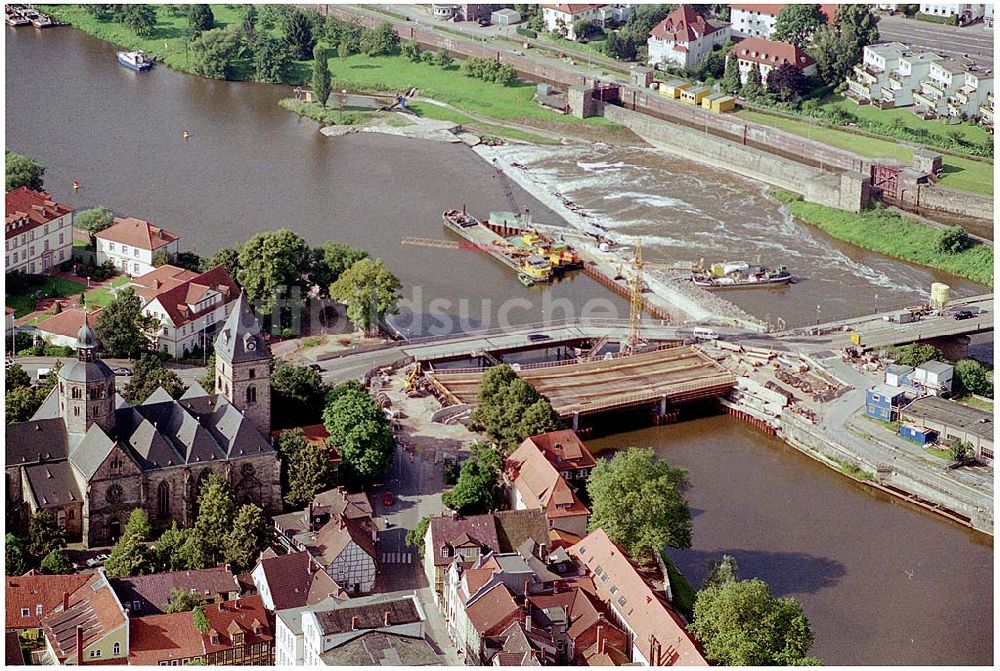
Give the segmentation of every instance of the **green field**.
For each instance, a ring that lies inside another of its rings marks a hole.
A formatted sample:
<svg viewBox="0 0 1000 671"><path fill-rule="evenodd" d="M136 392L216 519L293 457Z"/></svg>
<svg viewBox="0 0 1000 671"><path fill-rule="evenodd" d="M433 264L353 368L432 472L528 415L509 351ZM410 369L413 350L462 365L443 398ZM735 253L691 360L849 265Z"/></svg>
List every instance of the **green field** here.
<svg viewBox="0 0 1000 671"><path fill-rule="evenodd" d="M289 111L315 120L325 125L364 125L377 119L380 115L376 112L368 112L352 110L342 111L335 106L324 107L315 102L304 102L289 98L279 100L279 106Z"/></svg>
<svg viewBox="0 0 1000 671"><path fill-rule="evenodd" d="M15 309L15 318L19 318L34 311L38 298L45 298L74 296L86 289L86 284L67 280L57 277L46 277L44 283L21 294L13 294L8 291L5 297L6 305Z"/></svg>
<svg viewBox="0 0 1000 671"><path fill-rule="evenodd" d="M826 144L872 158L889 158L908 163L912 160L912 147L897 142L868 137L834 129L748 110L742 110L736 115L753 121L817 140ZM989 195L993 195L993 163L943 155L943 174L939 181L941 185L956 189Z"/></svg>
<svg viewBox="0 0 1000 671"><path fill-rule="evenodd" d="M551 43L556 46L567 49L567 56L571 58L578 58L577 54L572 52L582 52L606 60L612 60L601 51L604 40L593 40L586 42L575 42L559 36L547 31L539 33L539 39Z"/></svg>
<svg viewBox="0 0 1000 671"><path fill-rule="evenodd" d="M808 224L816 226L833 237L869 250L907 261L936 268L993 287L993 249L986 245L978 244L959 254L947 254L937 251L936 242L942 230L889 210L873 209L857 214L803 201L800 197L784 192L770 192L787 204L793 216Z"/></svg>
<svg viewBox="0 0 1000 671"><path fill-rule="evenodd" d="M856 101L842 96L836 95L825 99L820 107L829 110L839 107L863 119L889 124L895 119L899 119L902 125L914 129L923 129L931 133L946 137L948 132L956 129L962 132L967 141L980 144L992 144L992 137L982 125L966 122L958 124L950 124L941 119L925 120L913 113L911 107L882 110L871 105L859 105Z"/></svg>

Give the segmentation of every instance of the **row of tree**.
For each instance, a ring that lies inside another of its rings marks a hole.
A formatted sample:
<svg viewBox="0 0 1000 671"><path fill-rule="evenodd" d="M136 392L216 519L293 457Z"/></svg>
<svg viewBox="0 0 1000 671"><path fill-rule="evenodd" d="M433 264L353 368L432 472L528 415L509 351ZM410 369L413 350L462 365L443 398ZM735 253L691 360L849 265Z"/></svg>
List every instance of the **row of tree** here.
<svg viewBox="0 0 1000 671"><path fill-rule="evenodd" d="M64 551L66 544L65 530L58 523L55 517L47 512L39 511L30 519L26 537L22 537L10 532L5 535L5 573L9 576L21 575L35 568L45 574L68 574L74 570ZM11 520L8 516L8 528L12 528Z"/></svg>

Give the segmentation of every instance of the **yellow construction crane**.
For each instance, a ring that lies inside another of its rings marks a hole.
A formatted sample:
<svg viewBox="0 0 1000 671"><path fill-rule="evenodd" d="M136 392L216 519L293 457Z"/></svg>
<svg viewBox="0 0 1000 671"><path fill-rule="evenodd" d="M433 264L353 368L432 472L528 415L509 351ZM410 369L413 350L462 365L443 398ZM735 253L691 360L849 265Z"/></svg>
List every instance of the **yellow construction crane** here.
<svg viewBox="0 0 1000 671"><path fill-rule="evenodd" d="M633 265L633 275L630 290L630 310L628 339L622 349L623 353L628 354L632 353L640 341L640 324L643 306L642 294L644 286L643 275L643 265L641 253L641 238L637 243Z"/></svg>

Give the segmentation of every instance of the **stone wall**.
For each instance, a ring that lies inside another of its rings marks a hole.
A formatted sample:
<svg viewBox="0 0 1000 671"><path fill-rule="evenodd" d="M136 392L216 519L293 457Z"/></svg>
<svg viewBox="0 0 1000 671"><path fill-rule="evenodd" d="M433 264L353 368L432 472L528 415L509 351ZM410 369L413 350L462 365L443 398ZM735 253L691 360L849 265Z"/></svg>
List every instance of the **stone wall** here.
<svg viewBox="0 0 1000 671"><path fill-rule="evenodd" d="M657 147L696 161L743 175L802 195L807 201L844 209L845 203L841 196L840 177L786 158L764 152L721 138L617 106L597 103L598 110L607 118L627 127L644 140Z"/></svg>
<svg viewBox="0 0 1000 671"><path fill-rule="evenodd" d="M994 215L993 196L983 195L950 189L935 185L922 185L919 190L918 200L917 204L922 210L960 215L984 220L992 225Z"/></svg>

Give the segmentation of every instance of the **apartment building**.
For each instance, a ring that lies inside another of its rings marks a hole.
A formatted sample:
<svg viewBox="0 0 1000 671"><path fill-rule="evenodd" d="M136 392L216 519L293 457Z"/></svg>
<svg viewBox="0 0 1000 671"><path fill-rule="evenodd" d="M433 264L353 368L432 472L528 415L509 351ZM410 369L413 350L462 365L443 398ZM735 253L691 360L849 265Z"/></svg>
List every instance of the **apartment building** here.
<svg viewBox="0 0 1000 671"><path fill-rule="evenodd" d="M48 193L21 187L6 193L5 201L6 211L5 236L5 272L18 271L30 274L50 273L60 264L72 258L72 238L73 208L54 202Z"/></svg>
<svg viewBox="0 0 1000 671"><path fill-rule="evenodd" d="M965 24L970 23L984 16L986 9L986 5L982 4L964 3L920 3L920 13L930 16L942 17L949 18L956 15L959 19L960 24Z"/></svg>
<svg viewBox="0 0 1000 671"><path fill-rule="evenodd" d="M730 38L730 24L707 20L696 12L692 6L682 4L652 29L647 40L648 62L651 66L664 65L671 65L683 68L693 67L699 64L703 58L717 46L724 45Z"/></svg>
<svg viewBox="0 0 1000 671"><path fill-rule="evenodd" d="M732 35L739 37L761 37L766 39L770 38L774 30L778 15L785 4L761 4L730 4L731 10L730 16ZM837 4L821 4L820 8L827 18L827 22L833 22Z"/></svg>
<svg viewBox="0 0 1000 671"><path fill-rule="evenodd" d="M753 65L757 65L761 74L762 82L766 84L769 73L774 69L786 64L790 64L794 66L807 76L813 75L816 71L815 60L801 49L789 43L769 40L755 37L742 40L732 51L737 60L741 83L745 84Z"/></svg>
<svg viewBox="0 0 1000 671"><path fill-rule="evenodd" d="M921 82L919 91L914 92L914 111L920 114L930 114L936 116L965 117L978 118L980 114L980 108L985 104L992 105L993 78L991 70L981 68L964 59L944 58L932 63L929 69L927 78Z"/></svg>

